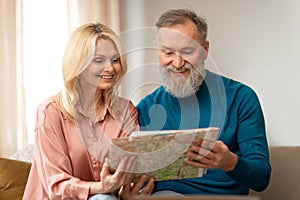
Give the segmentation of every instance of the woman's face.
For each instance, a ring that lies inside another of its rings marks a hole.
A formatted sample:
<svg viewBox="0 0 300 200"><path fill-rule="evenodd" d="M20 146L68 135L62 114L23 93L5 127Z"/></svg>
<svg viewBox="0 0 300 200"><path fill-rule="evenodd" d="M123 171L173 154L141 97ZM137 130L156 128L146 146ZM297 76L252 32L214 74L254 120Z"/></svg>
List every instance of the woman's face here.
<svg viewBox="0 0 300 200"><path fill-rule="evenodd" d="M80 75L80 82L82 89L86 89L90 88L95 89L95 87L101 90L111 89L116 83L117 75L121 70L121 65L119 52L118 52L114 43L109 39L103 39L101 38L97 40L96 45L95 53L90 64Z"/></svg>

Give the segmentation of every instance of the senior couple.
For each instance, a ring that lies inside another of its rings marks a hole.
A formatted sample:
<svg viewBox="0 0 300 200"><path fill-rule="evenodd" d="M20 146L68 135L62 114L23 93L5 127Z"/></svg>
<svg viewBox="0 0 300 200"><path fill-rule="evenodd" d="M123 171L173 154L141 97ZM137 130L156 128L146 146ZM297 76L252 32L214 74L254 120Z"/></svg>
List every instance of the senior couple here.
<svg viewBox="0 0 300 200"><path fill-rule="evenodd" d="M121 42L114 32L108 27L100 23L88 23L77 28L71 35L65 51L62 66L62 72L64 83L60 92L43 101L38 107L35 128L35 156L29 176L23 199L125 199L133 199L141 195L171 196L213 194L232 194L247 195L250 189L261 191L268 186L271 173L264 118L258 97L254 91L248 86L205 69L205 61L208 56L209 44L207 37L208 26L205 20L189 9L170 9L161 15L156 24L157 29L159 66L163 84L139 102L136 107L128 100L117 96L116 88L127 69L125 56L121 54ZM134 168L135 157L124 157L114 172L110 171L108 158L110 139L129 136L133 131L144 130L171 130L201 128L211 126L221 128L218 139L209 150L192 144L188 154L187 164L201 168L208 168L207 173L201 177L162 181L157 181L145 174L139 177L129 171Z"/></svg>

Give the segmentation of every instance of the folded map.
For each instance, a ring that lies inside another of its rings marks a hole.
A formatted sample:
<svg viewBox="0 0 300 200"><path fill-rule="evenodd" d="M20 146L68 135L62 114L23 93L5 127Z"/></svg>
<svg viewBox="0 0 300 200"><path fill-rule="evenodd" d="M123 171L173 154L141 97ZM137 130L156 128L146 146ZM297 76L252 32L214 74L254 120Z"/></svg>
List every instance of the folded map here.
<svg viewBox="0 0 300 200"><path fill-rule="evenodd" d="M130 137L112 139L110 149L110 153L109 157L110 161L110 168L116 169L122 158L126 156L134 156L137 162L133 172L139 174L145 173L155 177L158 180L170 180L194 177L200 177L206 173L206 169L191 166L186 164L187 155L185 154L192 144L201 146L204 139L215 143L219 133L219 128L211 127L207 128L190 129L180 130L147 131L133 132Z"/></svg>

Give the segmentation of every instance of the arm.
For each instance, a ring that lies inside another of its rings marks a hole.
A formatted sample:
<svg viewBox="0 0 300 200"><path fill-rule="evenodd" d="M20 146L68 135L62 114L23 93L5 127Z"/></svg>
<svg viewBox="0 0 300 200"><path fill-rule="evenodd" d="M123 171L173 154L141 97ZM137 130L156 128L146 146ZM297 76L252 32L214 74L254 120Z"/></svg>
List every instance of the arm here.
<svg viewBox="0 0 300 200"><path fill-rule="evenodd" d="M237 145L236 149L229 149L229 147L221 141L212 144L207 142L203 144L201 148L194 146L192 147L192 151L188 153L190 158L187 162L192 165L200 167L217 169L218 168L226 172L228 175L241 184L249 187L257 191L262 191L268 186L270 178L271 168L269 162L269 158L268 147L266 138L264 120L261 108L258 100L254 92L248 89L248 90L242 92L242 95L238 95L234 103L237 109L232 109L237 111L236 117L237 121L236 130L230 130L235 132L235 136L236 140L231 143ZM230 121L235 121L235 117L231 113L228 117ZM223 133L226 135L227 131Z"/></svg>
<svg viewBox="0 0 300 200"><path fill-rule="evenodd" d="M227 173L227 174L240 183L248 186L252 189L258 191L263 191L268 185L270 180L271 172L271 167L269 161L269 152L265 129L265 125L263 113L258 99L254 91L250 90L245 96L242 100L238 112L238 120L237 139L239 150L238 157L238 161L236 167L231 171Z"/></svg>
<svg viewBox="0 0 300 200"><path fill-rule="evenodd" d="M64 118L54 104L51 103L46 105L43 104L39 107L37 115L35 131L35 158L38 176L42 183L44 189L47 193L50 199L72 197L76 197L82 199L87 198L89 193L89 188L92 183L93 182L83 181L78 178L73 177L72 162L69 155L69 149L64 136L64 127L63 122Z"/></svg>
<svg viewBox="0 0 300 200"><path fill-rule="evenodd" d="M36 132L35 143L35 159L37 166L39 179L40 179L45 190L50 198L69 198L88 199L89 194L100 193L108 193L128 182L127 178L123 178L130 174L121 171L111 175L105 166L101 173L101 181L94 181L94 180L91 170L91 163L87 151L78 140L71 140L77 137L76 128L72 126L67 126L63 123L66 121L55 106L47 106L47 108L40 108L38 114L35 132ZM67 137L67 131L74 138ZM72 156L75 152L76 156Z"/></svg>

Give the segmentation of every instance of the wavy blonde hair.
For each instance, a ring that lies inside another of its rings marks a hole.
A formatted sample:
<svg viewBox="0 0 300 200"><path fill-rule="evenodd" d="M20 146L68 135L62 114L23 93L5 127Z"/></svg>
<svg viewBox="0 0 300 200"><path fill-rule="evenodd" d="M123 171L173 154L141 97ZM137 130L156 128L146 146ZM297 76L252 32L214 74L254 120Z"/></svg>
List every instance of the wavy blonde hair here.
<svg viewBox="0 0 300 200"><path fill-rule="evenodd" d="M63 87L57 96L57 103L59 108L66 118L73 121L76 115L76 111L75 107L79 101L79 96L78 77L88 66L91 62L95 52L97 39L110 39L115 45L120 55L121 70L118 74L116 80L116 86L118 85L121 79L127 70L127 64L125 58L122 54L121 42L116 33L107 26L103 24L99 23L87 23L77 28L71 35L67 44L64 55L63 60L62 68L63 82ZM100 96L98 91L96 91L95 98L97 105L107 102L116 111L118 110L117 97L117 87L112 87L111 89L105 90Z"/></svg>

